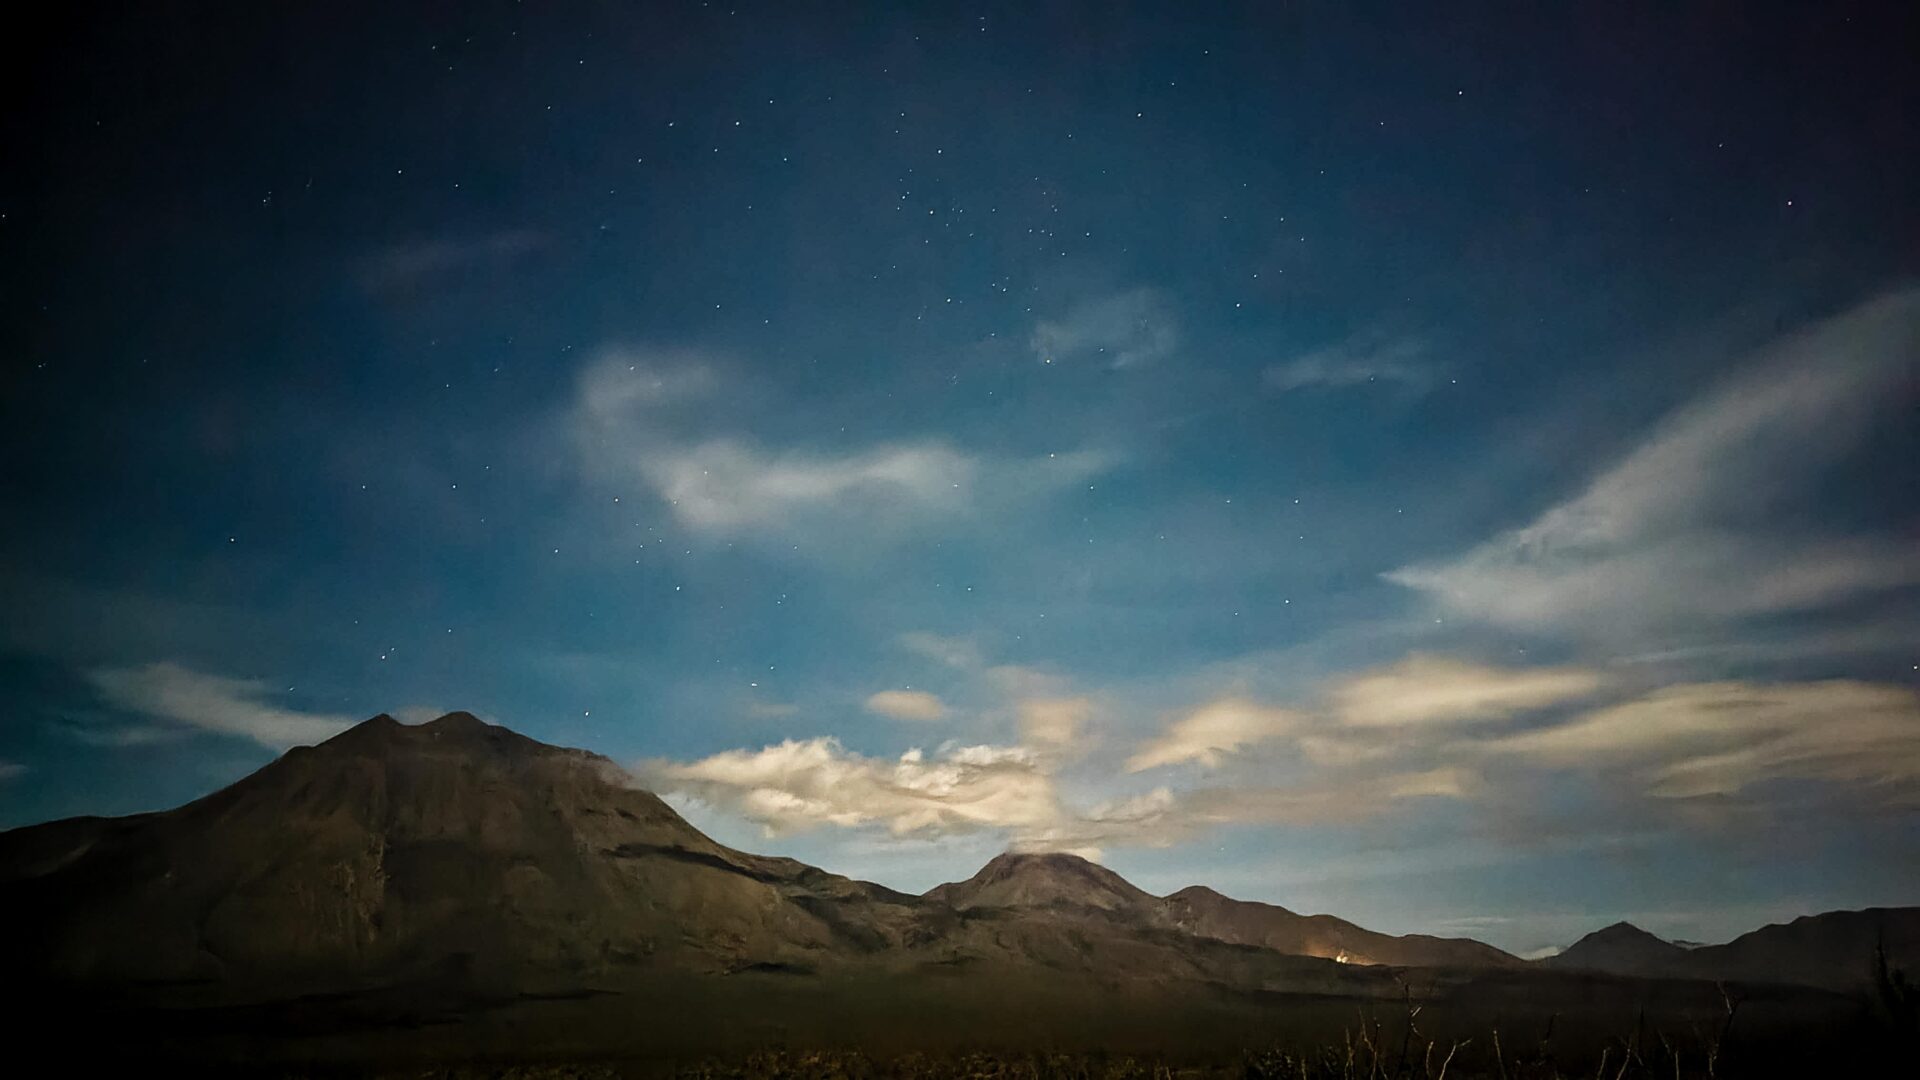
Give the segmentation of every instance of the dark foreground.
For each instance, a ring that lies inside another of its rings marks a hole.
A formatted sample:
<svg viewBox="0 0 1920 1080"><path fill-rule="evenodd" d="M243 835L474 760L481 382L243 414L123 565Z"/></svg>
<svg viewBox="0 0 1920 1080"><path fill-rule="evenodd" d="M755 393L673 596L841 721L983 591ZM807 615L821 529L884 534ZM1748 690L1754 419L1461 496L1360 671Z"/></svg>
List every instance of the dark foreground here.
<svg viewBox="0 0 1920 1080"><path fill-rule="evenodd" d="M784 1077L1047 1078L1200 1077L1297 1078L1800 1077L1920 1075L1911 1003L1799 989L1542 974L1404 972L1398 1000L1088 983L1073 978L1004 978L978 971L941 978L820 979L776 972L665 980L604 990L485 996L446 987L420 986L239 1005L181 1005L182 987L132 988L110 999L41 994L16 1004L15 1059L40 1063L32 1074L372 1077Z"/></svg>

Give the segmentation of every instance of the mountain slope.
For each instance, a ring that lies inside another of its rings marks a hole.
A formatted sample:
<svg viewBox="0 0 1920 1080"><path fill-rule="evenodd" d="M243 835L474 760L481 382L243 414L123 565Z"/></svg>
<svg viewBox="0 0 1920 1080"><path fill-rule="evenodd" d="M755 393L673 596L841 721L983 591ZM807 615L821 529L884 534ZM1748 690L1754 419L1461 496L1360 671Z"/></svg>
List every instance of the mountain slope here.
<svg viewBox="0 0 1920 1080"><path fill-rule="evenodd" d="M1723 945L1705 946L1686 952L1685 973L1700 977L1788 982L1839 989L1853 989L1872 983L1876 949L1884 948L1889 964L1910 974L1920 969L1920 908L1906 907L1831 912L1797 918L1788 923L1770 925L1747 933Z"/></svg>

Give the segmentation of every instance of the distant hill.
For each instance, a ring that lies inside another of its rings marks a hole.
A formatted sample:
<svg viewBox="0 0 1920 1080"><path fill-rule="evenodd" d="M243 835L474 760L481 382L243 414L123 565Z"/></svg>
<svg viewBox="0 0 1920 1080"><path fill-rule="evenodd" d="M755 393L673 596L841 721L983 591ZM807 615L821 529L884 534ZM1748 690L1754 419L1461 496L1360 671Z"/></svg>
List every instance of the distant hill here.
<svg viewBox="0 0 1920 1080"><path fill-rule="evenodd" d="M1518 958L1484 943L1469 939L1411 935L1398 937L1370 931L1331 915L1300 915L1279 906L1228 898L1204 886L1192 886L1170 895L1163 903L1174 924L1189 932L1228 941L1259 946L1290 954L1323 957L1344 963L1428 967L1514 967L1523 964Z"/></svg>
<svg viewBox="0 0 1920 1080"><path fill-rule="evenodd" d="M1920 962L1920 907L1839 911L1800 917L1789 923L1766 926L1719 945L1685 945L1664 940L1623 921L1588 935L1560 954L1539 962L1544 967L1642 977L1679 978L1798 984L1840 990L1856 990L1872 982L1876 950L1883 948L1892 966L1912 972Z"/></svg>

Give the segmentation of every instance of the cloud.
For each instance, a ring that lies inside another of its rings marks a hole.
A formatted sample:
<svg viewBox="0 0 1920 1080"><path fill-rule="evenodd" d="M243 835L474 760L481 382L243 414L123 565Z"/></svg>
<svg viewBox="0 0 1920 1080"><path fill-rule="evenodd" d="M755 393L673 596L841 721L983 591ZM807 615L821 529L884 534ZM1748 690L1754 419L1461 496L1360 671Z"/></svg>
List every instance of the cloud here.
<svg viewBox="0 0 1920 1080"><path fill-rule="evenodd" d="M26 766L15 762L0 760L0 781L10 780L23 774L26 770Z"/></svg>
<svg viewBox="0 0 1920 1080"><path fill-rule="evenodd" d="M1225 757L1249 745L1298 731L1305 718L1293 710L1265 706L1240 698L1224 698L1201 706L1170 724L1161 735L1143 744L1124 764L1129 773L1192 761L1209 768L1217 767Z"/></svg>
<svg viewBox="0 0 1920 1080"><path fill-rule="evenodd" d="M1393 727L1497 720L1592 694L1602 685L1598 673L1577 668L1499 668L1414 653L1397 663L1339 680L1327 691L1333 711L1342 724L1355 727Z"/></svg>
<svg viewBox="0 0 1920 1080"><path fill-rule="evenodd" d="M1091 357L1113 368L1140 366L1164 358L1178 348L1180 339L1178 320L1166 298L1156 290L1143 288L1121 292L1073 307L1057 318L1039 320L1029 342L1033 352L1043 363L1067 362Z"/></svg>
<svg viewBox="0 0 1920 1080"><path fill-rule="evenodd" d="M735 534L807 523L870 531L888 524L921 519L965 517L985 509L1039 497L1111 468L1111 455L1089 449L1020 459L970 452L937 438L887 441L855 450L773 449L740 435L703 432L712 417L727 415L737 394L707 365L689 354L610 351L583 372L568 427L580 459L592 477L609 485L641 484L662 499L681 523L704 532Z"/></svg>
<svg viewBox="0 0 1920 1080"><path fill-rule="evenodd" d="M1265 385L1281 394L1306 389L1390 384L1413 390L1425 390L1434 380L1437 372L1425 359L1429 349L1419 339L1368 334L1357 336L1341 344L1320 349L1269 367L1264 374Z"/></svg>
<svg viewBox="0 0 1920 1080"><path fill-rule="evenodd" d="M1890 802L1920 805L1914 785L1920 781L1920 696L1908 687L1846 680L1763 684L1730 681L1674 685L1578 717L1568 723L1510 735L1489 744L1487 749L1550 767L1592 769L1620 766L1639 779L1650 794L1665 797L1731 795L1769 780L1792 778L1831 781L1877 790Z"/></svg>
<svg viewBox="0 0 1920 1080"><path fill-rule="evenodd" d="M121 708L215 733L247 738L275 750L320 742L352 725L353 717L308 713L275 707L260 700L270 692L265 681L230 678L201 673L171 662L160 662L132 668L102 669L87 672L87 678L107 701Z"/></svg>
<svg viewBox="0 0 1920 1080"><path fill-rule="evenodd" d="M639 775L664 789L736 811L775 836L829 824L844 827L875 825L897 835L954 833L986 829L1039 830L1063 819L1053 782L1032 754L1018 747L949 746L931 761L918 749L892 760L864 756L846 749L835 739L822 737L802 741L790 740L754 751L732 750L685 764L658 762L641 765Z"/></svg>
<svg viewBox="0 0 1920 1080"><path fill-rule="evenodd" d="M647 455L637 463L640 473L686 524L707 531L732 531L790 519L799 511L821 506L864 515L920 511L945 514L958 512L971 502L981 469L977 461L940 442L883 446L851 455L828 456L767 452L734 440L723 439Z"/></svg>
<svg viewBox="0 0 1920 1080"><path fill-rule="evenodd" d="M1861 442L1875 417L1905 400L1920 342L1920 290L1911 289L1873 300L1770 347L1739 376L1668 417L1639 446L1570 501L1551 508L1526 526L1495 537L1451 561L1403 567L1386 579L1422 591L1457 613L1509 626L1629 631L1690 622L1816 609L1859 595L1920 583L1920 550L1906 540L1824 534L1791 524L1787 510L1810 494L1825 471Z"/></svg>
<svg viewBox="0 0 1920 1080"><path fill-rule="evenodd" d="M929 692L910 690L888 690L874 693L865 700L865 708L870 712L895 719L917 721L935 721L946 715L946 707L939 697Z"/></svg>

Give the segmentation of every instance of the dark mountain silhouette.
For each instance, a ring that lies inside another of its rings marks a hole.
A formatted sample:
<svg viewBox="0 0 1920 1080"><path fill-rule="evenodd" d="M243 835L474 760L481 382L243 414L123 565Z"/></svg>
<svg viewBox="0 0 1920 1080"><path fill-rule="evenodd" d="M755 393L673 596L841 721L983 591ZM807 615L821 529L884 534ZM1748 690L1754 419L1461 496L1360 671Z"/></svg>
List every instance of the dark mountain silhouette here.
<svg viewBox="0 0 1920 1080"><path fill-rule="evenodd" d="M1623 920L1588 934L1559 954L1540 961L1543 966L1567 970L1593 971L1625 975L1661 977L1677 971L1688 960L1688 950L1658 937Z"/></svg>
<svg viewBox="0 0 1920 1080"><path fill-rule="evenodd" d="M1681 946L1622 922L1588 935L1562 953L1540 962L1545 967L1641 977L1701 979L1798 984L1852 992L1872 983L1876 951L1883 949L1893 966L1910 970L1920 958L1920 907L1827 912L1761 928L1719 945Z"/></svg>

